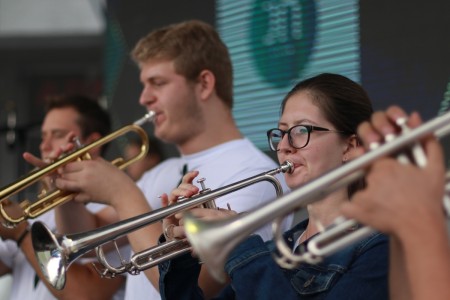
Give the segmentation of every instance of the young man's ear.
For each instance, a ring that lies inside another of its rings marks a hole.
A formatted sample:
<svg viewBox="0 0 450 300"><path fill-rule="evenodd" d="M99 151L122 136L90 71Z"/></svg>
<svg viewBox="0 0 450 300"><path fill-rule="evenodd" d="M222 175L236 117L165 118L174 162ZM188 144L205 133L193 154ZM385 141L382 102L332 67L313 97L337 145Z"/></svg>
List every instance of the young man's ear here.
<svg viewBox="0 0 450 300"><path fill-rule="evenodd" d="M202 72L201 70L199 77L198 76L199 90L201 98L201 99L205 99L209 98L212 93L214 92L215 88L215 77L213 73L211 71L207 70L203 70Z"/></svg>

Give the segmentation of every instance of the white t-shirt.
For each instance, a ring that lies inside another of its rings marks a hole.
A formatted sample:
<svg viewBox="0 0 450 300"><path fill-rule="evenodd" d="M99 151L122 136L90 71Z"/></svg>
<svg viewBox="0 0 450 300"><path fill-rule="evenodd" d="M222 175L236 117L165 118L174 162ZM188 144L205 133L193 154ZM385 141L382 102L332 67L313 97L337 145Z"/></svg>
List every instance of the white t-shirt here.
<svg viewBox="0 0 450 300"><path fill-rule="evenodd" d="M145 174L138 183L145 195L152 208L156 209L162 207L158 196L164 193L170 193L178 184L181 178L183 166L187 162L189 171L198 170L200 175L194 180L194 184L201 188L196 179L205 178L204 185L213 190L273 169L279 166L274 161L258 149L248 139L240 139L228 142L198 153L166 160ZM276 198L275 189L271 183L263 181L216 199L216 205L221 208L227 208L228 203L233 211L240 212L248 211ZM125 300L148 299L160 299L160 295L143 273L139 275L128 275L125 292ZM265 240L273 238L270 224L257 231ZM283 174L279 174L277 177L286 193L288 189L285 183ZM289 216L284 224L284 230L290 228L293 216Z"/></svg>
<svg viewBox="0 0 450 300"><path fill-rule="evenodd" d="M0 239L0 260L12 270L12 285L9 299L24 300L22 299L45 300L56 299L50 292L45 285L40 279L36 281L36 273L21 250L17 246L15 242L10 240L5 241ZM30 225L35 221L40 221L53 230L55 230L56 226L54 214L54 210L51 210L35 219L29 220ZM93 203L88 205L89 211L96 212L105 207L102 205ZM119 290L114 298L115 299L123 299L123 291Z"/></svg>
<svg viewBox="0 0 450 300"><path fill-rule="evenodd" d="M14 241L9 240L3 241L0 241L0 260L6 265L12 269L12 285L9 299L32 299L36 300L41 299L56 299L48 290L44 284L39 279L35 287L35 277L36 273L29 263L23 252L19 249ZM41 221L51 228L55 228L54 212L52 210L33 220L30 220L30 224L36 220Z"/></svg>

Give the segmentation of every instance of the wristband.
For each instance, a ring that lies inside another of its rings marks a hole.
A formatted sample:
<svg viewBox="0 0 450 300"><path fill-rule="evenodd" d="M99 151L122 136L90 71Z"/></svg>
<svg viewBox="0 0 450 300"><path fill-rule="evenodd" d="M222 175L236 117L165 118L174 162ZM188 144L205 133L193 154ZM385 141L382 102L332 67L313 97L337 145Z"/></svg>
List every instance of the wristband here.
<svg viewBox="0 0 450 300"><path fill-rule="evenodd" d="M16 243L18 248L20 248L23 241L29 232L29 228L27 227L17 240Z"/></svg>

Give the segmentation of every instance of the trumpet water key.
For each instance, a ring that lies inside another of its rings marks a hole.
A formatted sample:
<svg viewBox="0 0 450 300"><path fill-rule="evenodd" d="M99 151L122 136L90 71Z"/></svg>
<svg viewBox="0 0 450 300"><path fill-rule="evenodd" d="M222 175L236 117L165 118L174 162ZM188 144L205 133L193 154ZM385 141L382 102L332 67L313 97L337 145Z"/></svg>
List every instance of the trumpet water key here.
<svg viewBox="0 0 450 300"><path fill-rule="evenodd" d="M3 225L9 227L30 218L36 218L36 217L73 198L74 194L57 189L39 194L35 201L24 200L18 201L23 210L21 216L10 216L5 209L5 200L11 198L28 187L36 183L40 182L43 178L52 174L59 168L73 161L90 159L89 151L104 145L130 132L134 132L139 135L142 141L141 152L137 155L127 160L120 157L111 162L121 170L138 160L144 157L148 151L149 140L145 130L141 127L144 123L154 121L155 113L151 110L143 117L132 124L121 128L109 134L90 144L84 146L66 155L44 167L33 171L14 182L4 187L0 191L0 212L2 216L6 221Z"/></svg>
<svg viewBox="0 0 450 300"><path fill-rule="evenodd" d="M287 194L247 214L236 216L226 220L216 221L203 221L195 218L186 213L184 220L185 231L188 239L193 249L208 268L210 272L219 281L225 281L224 265L229 253L250 234L259 228L275 219L274 226L280 218L294 211L304 208L309 204L319 200L330 193L347 185L364 176L366 168L370 166L376 159L409 151L413 147L425 136L434 134L438 139L450 133L450 113L446 113L402 134L357 158L309 182ZM305 253L294 254L284 241L278 225L274 227L274 239L281 256L274 259L283 267L292 268L303 262L315 262L322 255L333 253L342 247L358 240L371 233L372 229L358 224L353 220L340 219L331 229L318 234L314 240L310 240L308 246L311 242L320 240L314 253L309 252Z"/></svg>
<svg viewBox="0 0 450 300"><path fill-rule="evenodd" d="M44 275L50 284L57 289L62 289L65 284L65 273L71 263L90 250L97 249L97 254L100 254L99 260L107 269L104 274L108 276L126 272L136 274L165 260L170 259L177 253L184 253L190 250L190 245L185 241L170 241L166 243L135 254L130 262L124 262L124 266L114 267L107 263L100 246L148 225L157 222L181 212L206 204L220 197L257 183L266 181L272 184L278 197L282 195L283 191L282 187L275 175L282 172L292 172L294 168L292 162L285 162L280 167L214 190L207 190L193 197L184 199L174 204L128 219L83 233L61 236L57 236L41 222L33 223L31 230L34 252Z"/></svg>

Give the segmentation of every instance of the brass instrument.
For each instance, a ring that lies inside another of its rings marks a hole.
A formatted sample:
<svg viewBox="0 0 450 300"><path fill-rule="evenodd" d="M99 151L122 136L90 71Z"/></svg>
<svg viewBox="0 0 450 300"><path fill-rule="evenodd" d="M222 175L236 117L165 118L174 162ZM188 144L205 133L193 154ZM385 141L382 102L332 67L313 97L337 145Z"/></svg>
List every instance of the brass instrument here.
<svg viewBox="0 0 450 300"><path fill-rule="evenodd" d="M27 219L36 217L73 198L73 193L67 192L60 190L54 190L40 194L37 200L32 202L27 200L20 201L23 212L21 216L17 217L10 216L5 210L3 201L10 198L31 185L36 183L57 170L59 168L73 161L90 159L89 151L110 142L115 139L130 132L134 132L138 134L142 141L141 152L137 155L127 160L119 157L111 162L120 169L125 168L136 161L144 157L148 151L149 140L145 130L140 127L145 123L154 120L155 112L151 111L143 117L130 125L125 126L107 135L92 143L82 147L69 154L42 168L33 171L14 182L4 187L0 191L0 212L2 216L7 222L3 225L7 227L11 227Z"/></svg>
<svg viewBox="0 0 450 300"><path fill-rule="evenodd" d="M65 284L65 274L71 263L90 250L96 249L100 261L106 269L102 274L112 276L126 272L136 274L176 255L190 251L190 245L184 240L174 240L135 254L129 262L125 262L119 267L112 267L106 260L100 247L102 245L143 227L162 220L175 214L207 203L217 198L262 181L268 181L273 185L279 197L283 192L282 187L275 175L281 172L293 172L293 163L285 162L280 167L217 189L204 191L193 197L179 200L174 204L125 220L86 232L63 236L56 236L41 222L34 222L31 229L33 247L42 272L50 284L57 289L62 289Z"/></svg>
<svg viewBox="0 0 450 300"><path fill-rule="evenodd" d="M185 232L193 249L215 278L221 281L225 281L224 264L226 259L231 251L250 234L259 228L277 218L277 219L321 199L330 193L344 187L358 179L364 176L366 168L370 166L376 159L391 155L396 155L405 158L404 152L412 148L417 149L418 141L428 135L434 134L438 138L450 134L450 113L446 113L413 129L411 129L361 156L307 183L290 193L247 214L220 221L203 221L195 218L186 213L184 219ZM335 225L312 238L308 243L308 252L295 255L283 240L279 227L275 226L274 233L274 239L281 256L274 259L284 268L292 268L303 262L313 263L319 261L322 257L333 253L344 247L373 233L373 229L366 226L361 226L356 221L343 218L336 221ZM448 202L447 195L443 202Z"/></svg>

